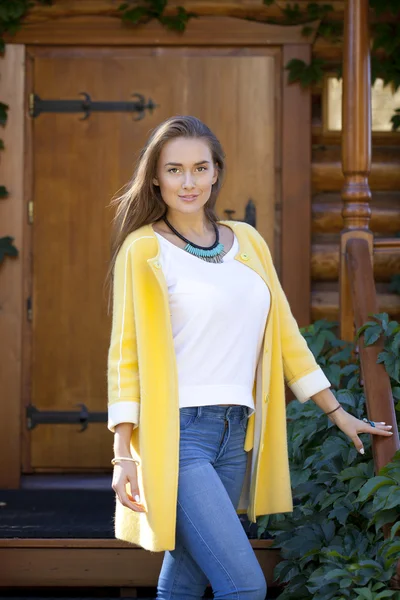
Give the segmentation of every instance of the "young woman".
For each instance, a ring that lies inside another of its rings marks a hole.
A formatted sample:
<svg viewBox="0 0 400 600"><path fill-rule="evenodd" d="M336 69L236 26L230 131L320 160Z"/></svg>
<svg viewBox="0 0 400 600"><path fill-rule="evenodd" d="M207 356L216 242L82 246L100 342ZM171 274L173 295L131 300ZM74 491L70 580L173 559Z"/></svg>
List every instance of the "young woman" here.
<svg viewBox="0 0 400 600"><path fill-rule="evenodd" d="M265 600L268 585L237 514L246 513L252 523L260 515L293 511L287 448L284 379L301 403L311 398L362 451L361 432L390 436L389 425L358 420L344 410L329 389L330 383L319 367L298 328L276 274L268 246L256 229L244 222L218 220L215 206L225 172L223 149L214 134L198 118L177 115L155 128L139 157L134 175L124 194L111 202L117 204L109 276L113 281L112 327L108 361L108 428L114 433L113 488L116 493L115 536L152 551L165 551L157 592L157 600L199 600L210 581L216 599Z"/></svg>

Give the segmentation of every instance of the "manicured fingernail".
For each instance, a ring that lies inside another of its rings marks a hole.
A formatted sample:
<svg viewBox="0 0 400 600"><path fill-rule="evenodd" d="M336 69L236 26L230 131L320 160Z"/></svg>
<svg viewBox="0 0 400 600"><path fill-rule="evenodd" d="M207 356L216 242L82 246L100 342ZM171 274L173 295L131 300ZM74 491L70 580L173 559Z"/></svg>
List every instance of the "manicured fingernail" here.
<svg viewBox="0 0 400 600"><path fill-rule="evenodd" d="M387 432L392 435L393 435L393 432L389 431L391 432Z"/></svg>
<svg viewBox="0 0 400 600"><path fill-rule="evenodd" d="M140 497L139 495L135 495L134 498L136 502L140 503Z"/></svg>
<svg viewBox="0 0 400 600"><path fill-rule="evenodd" d="M360 451L361 454L364 454L365 453L364 448L361 448Z"/></svg>

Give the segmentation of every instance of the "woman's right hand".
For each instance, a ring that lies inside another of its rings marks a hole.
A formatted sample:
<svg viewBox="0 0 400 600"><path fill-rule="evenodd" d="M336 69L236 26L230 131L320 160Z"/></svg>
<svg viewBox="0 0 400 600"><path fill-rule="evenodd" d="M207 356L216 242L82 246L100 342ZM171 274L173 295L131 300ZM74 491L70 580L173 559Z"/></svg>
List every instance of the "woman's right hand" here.
<svg viewBox="0 0 400 600"><path fill-rule="evenodd" d="M146 512L144 505L139 503L134 500L134 496L140 496L137 479L137 464L131 461L122 461L114 465L112 484L112 488L116 493L118 498L122 505L136 512ZM125 485L129 483L131 491L131 494L127 493Z"/></svg>

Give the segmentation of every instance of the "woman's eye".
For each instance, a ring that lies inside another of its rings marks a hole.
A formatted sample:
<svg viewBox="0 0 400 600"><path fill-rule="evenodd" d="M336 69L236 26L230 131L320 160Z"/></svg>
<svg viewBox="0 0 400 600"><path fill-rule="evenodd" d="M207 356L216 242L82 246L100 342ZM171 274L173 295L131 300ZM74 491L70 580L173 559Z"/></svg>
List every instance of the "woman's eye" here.
<svg viewBox="0 0 400 600"><path fill-rule="evenodd" d="M179 171L179 169L174 167L175 168L172 168L168 169L168 172L171 173L175 173ZM207 167L203 166L198 167L199 171L200 169L206 171L207 169Z"/></svg>

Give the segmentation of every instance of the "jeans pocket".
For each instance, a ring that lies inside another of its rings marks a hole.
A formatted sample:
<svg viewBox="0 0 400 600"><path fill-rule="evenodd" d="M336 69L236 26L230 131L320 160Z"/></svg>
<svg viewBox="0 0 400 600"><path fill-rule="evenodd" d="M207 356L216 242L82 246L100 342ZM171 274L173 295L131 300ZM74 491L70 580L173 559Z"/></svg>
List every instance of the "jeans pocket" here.
<svg viewBox="0 0 400 600"><path fill-rule="evenodd" d="M190 426L191 422L192 424L196 418L197 412L197 408L195 407L188 407L179 409L180 411L180 431L182 431L186 429Z"/></svg>

